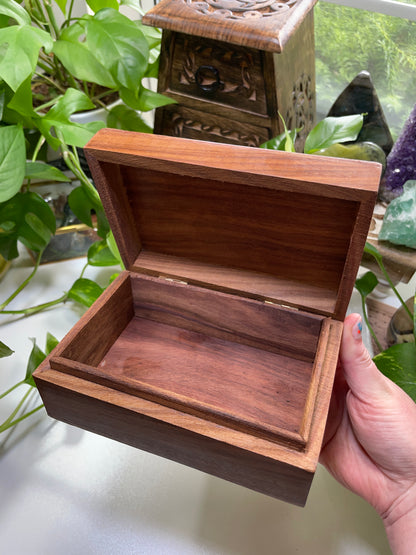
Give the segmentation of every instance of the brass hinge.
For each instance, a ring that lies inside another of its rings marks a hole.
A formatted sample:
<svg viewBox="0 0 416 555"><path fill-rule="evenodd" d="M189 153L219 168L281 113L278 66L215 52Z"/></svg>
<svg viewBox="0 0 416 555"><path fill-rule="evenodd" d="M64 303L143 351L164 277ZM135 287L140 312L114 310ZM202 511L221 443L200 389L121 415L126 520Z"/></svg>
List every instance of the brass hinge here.
<svg viewBox="0 0 416 555"><path fill-rule="evenodd" d="M186 285L189 284L185 281L179 279L164 277L166 276L160 276L158 277L166 281L182 284Z"/></svg>

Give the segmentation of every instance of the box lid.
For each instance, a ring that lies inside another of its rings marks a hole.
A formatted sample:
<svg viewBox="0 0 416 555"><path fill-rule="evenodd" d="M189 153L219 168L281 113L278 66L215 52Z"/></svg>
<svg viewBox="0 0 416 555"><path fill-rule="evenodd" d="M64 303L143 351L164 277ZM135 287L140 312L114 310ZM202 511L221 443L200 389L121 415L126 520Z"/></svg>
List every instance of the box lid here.
<svg viewBox="0 0 416 555"><path fill-rule="evenodd" d="M127 270L173 279L334 317L343 321L349 301L366 238L377 193L381 169L376 163L283 152L116 130L105 129L98 132L86 146L86 155L123 260Z"/></svg>
<svg viewBox="0 0 416 555"><path fill-rule="evenodd" d="M163 0L143 16L143 24L170 30L213 39L262 50L274 52L281 52L285 44L293 33L299 26L318 0L255 0L251 1L243 0Z"/></svg>

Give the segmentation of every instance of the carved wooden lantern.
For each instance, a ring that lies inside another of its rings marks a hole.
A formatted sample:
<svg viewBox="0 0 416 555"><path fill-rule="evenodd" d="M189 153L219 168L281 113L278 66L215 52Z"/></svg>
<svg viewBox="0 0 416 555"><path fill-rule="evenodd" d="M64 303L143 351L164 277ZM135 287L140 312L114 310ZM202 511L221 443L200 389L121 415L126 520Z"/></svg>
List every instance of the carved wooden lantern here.
<svg viewBox="0 0 416 555"><path fill-rule="evenodd" d="M289 129L302 128L300 135L304 137L313 126L315 114L315 87L313 9L316 0L163 0L145 15L143 23L163 29L163 33L158 85L158 91L176 100L177 104L164 107L156 110L155 133L219 142L257 146L283 131L283 125L279 117L279 111Z"/></svg>

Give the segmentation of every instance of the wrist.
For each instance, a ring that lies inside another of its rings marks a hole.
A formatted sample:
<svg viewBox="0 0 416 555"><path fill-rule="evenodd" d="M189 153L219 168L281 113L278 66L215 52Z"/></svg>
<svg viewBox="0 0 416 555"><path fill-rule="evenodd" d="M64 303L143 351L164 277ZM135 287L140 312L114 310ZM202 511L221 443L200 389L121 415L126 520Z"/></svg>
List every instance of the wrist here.
<svg viewBox="0 0 416 555"><path fill-rule="evenodd" d="M409 555L415 547L416 527L416 483L411 486L397 498L386 512L381 515L384 524L388 539L394 555Z"/></svg>

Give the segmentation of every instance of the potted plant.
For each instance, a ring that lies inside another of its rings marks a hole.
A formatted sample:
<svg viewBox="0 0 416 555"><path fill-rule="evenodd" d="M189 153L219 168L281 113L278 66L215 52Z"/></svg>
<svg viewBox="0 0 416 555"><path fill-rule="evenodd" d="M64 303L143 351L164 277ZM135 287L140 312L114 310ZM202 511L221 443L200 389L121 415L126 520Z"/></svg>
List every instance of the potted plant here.
<svg viewBox="0 0 416 555"><path fill-rule="evenodd" d="M157 76L159 31L141 25L142 8L138 0L86 0L91 12L76 18L73 14L73 0L28 0L22 3L14 0L3 0L0 5L0 254L7 262L19 256L18 243L22 244L36 254L34 269L9 298L0 300L0 314L27 315L70 299L89 306L103 290L98 284L81 276L61 297L43 305L12 311L7 307L35 276L43 252L56 230L55 216L47 202L33 190L33 182L39 180L54 182L73 181L77 184L68 197L70 207L80 221L96 229L99 239L88 250L88 264L108 266L121 262L98 195L80 160L79 151L98 129L107 126L152 133L151 127L143 120L142 113L173 101L150 90L143 85L143 79ZM77 112L105 108L106 121L74 122L72 116ZM24 383L32 387L31 372L45 354L34 344L25 379L12 388ZM65 173L46 162L46 145L63 158ZM139 20L133 21L118 10L123 3L137 10ZM0 358L10 356L13 350L0 339ZM20 419L19 407L0 430L8 428ZM48 336L46 352L57 342L52 336ZM106 104L107 98L113 104L109 109Z"/></svg>

